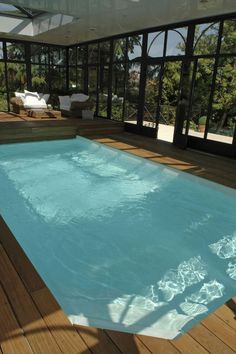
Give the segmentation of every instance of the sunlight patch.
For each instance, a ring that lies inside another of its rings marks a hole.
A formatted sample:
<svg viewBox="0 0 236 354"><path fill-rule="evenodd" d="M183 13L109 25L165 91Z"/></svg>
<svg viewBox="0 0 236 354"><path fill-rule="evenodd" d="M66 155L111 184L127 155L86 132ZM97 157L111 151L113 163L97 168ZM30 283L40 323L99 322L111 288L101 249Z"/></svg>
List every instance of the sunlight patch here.
<svg viewBox="0 0 236 354"><path fill-rule="evenodd" d="M223 285L215 280L213 280L208 283L204 283L200 290L187 297L186 296L186 301L189 301L206 305L212 301L223 296L224 292L224 285Z"/></svg>
<svg viewBox="0 0 236 354"><path fill-rule="evenodd" d="M191 258L187 261L182 262L177 269L169 270L164 276L158 283L158 288L162 291L165 301L171 301L175 296L184 292L186 288L203 280L207 274L206 265L202 260L200 256Z"/></svg>
<svg viewBox="0 0 236 354"><path fill-rule="evenodd" d="M213 253L217 255L219 258L224 259L232 258L236 257L236 236L235 234L231 236L226 236L217 242L209 245L209 247Z"/></svg>

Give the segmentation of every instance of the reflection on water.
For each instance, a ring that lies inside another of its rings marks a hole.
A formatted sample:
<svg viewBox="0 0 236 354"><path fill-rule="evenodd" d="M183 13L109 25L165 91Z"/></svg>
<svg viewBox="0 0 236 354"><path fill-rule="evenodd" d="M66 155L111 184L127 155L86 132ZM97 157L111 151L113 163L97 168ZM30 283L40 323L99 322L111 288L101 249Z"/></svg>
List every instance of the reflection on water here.
<svg viewBox="0 0 236 354"><path fill-rule="evenodd" d="M210 245L209 246L209 247L213 253L214 253L219 257L223 259L233 258L235 257L236 259L236 235L232 235L234 236L226 236L221 239L217 242Z"/></svg>
<svg viewBox="0 0 236 354"><path fill-rule="evenodd" d="M193 302L207 305L208 304L215 299L219 298L223 296L224 287L222 284L215 280L213 280L208 283L204 283L204 285L200 288L201 289L190 296L186 297L186 300L189 301Z"/></svg>
<svg viewBox="0 0 236 354"><path fill-rule="evenodd" d="M164 276L158 283L158 289L162 291L164 296L165 301L171 301L176 295L184 292L186 288L203 280L207 274L206 266L202 260L200 256L199 256L190 259L190 260L182 262L177 269L173 270L169 270Z"/></svg>
<svg viewBox="0 0 236 354"><path fill-rule="evenodd" d="M236 259L236 236L235 234L233 235L224 237L217 242L213 244L209 245L209 247L213 253L217 255L219 258L224 259L229 259L231 258ZM226 272L229 276L231 278L236 281L236 261L234 262L229 262L228 265Z"/></svg>
<svg viewBox="0 0 236 354"><path fill-rule="evenodd" d="M16 146L0 146L1 155L0 162L0 209L19 241L42 276L73 323L82 324L172 339L177 336L235 294L236 265L235 261L236 239L235 211L236 199L222 190L164 167L111 150L83 139L76 139L72 141L20 144Z"/></svg>
<svg viewBox="0 0 236 354"><path fill-rule="evenodd" d="M206 313L208 310L207 306L201 304L193 303L190 302L186 300L186 301L180 304L180 307L183 312L188 315L192 317L195 317L202 314Z"/></svg>
<svg viewBox="0 0 236 354"><path fill-rule="evenodd" d="M142 173L143 165L137 162L134 169L130 170L129 166L117 165L117 161L114 158L108 163L106 158L94 156L83 151L76 153L58 154L54 156L45 156L44 158L12 159L9 161L0 163L10 180L13 181L16 188L31 208L47 222L52 222L56 224L67 224L81 219L88 220L104 219L113 213L122 206L131 207L133 203L140 202L146 198L148 194L160 191L168 183L176 177L177 173L171 173L155 178L152 175L148 178L142 178ZM68 183L68 173L73 177L73 183Z"/></svg>
<svg viewBox="0 0 236 354"><path fill-rule="evenodd" d="M236 280L236 262L234 263L230 262L228 265L228 268L226 272L232 279Z"/></svg>

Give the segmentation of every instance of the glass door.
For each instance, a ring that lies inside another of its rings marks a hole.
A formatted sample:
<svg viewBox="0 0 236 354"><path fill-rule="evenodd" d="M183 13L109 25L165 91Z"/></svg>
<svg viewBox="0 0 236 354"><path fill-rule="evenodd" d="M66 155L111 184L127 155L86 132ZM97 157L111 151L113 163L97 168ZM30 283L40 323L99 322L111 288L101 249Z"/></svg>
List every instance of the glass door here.
<svg viewBox="0 0 236 354"><path fill-rule="evenodd" d="M181 73L182 61L178 60L164 62L163 69L161 87L159 108L158 121L158 126L157 139L173 143L176 118L176 114L177 108L180 92L180 85Z"/></svg>

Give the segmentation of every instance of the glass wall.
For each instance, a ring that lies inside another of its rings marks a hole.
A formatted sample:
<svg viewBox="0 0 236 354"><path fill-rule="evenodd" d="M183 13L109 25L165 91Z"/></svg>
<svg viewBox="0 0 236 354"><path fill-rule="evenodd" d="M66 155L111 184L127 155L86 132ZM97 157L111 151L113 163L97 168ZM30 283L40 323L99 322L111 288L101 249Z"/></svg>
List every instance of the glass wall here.
<svg viewBox="0 0 236 354"><path fill-rule="evenodd" d="M0 109L8 109L7 99L15 92L26 89L51 93L52 104L56 105L58 94L70 94L74 92L83 92L89 95L96 115L102 117L126 122L126 126L140 127L139 132L146 134L149 129L155 131L163 124L174 134L177 122L183 121L178 133L186 136L187 145L202 148L221 146L229 152L229 148L236 145L235 127L236 123L236 110L235 106L236 96L236 19L231 15L221 19L193 22L177 26L172 26L142 31L132 34L75 45L67 48L58 46L25 43L18 41L14 42L10 40L0 41Z"/></svg>
<svg viewBox="0 0 236 354"><path fill-rule="evenodd" d="M67 65L66 67L67 49L64 47L60 47L37 44L32 44L24 42L2 41L0 45L0 110L5 111L12 108L9 101L12 96L14 96L14 92L23 92L25 88L31 91L36 91L40 93L50 93L50 102L56 109L58 106L58 95L67 93Z"/></svg>

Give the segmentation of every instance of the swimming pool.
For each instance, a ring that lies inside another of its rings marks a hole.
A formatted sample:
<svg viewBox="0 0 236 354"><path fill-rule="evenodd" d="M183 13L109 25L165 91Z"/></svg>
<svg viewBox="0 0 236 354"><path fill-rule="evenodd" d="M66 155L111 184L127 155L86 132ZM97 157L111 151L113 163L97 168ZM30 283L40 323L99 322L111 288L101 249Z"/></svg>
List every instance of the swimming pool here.
<svg viewBox="0 0 236 354"><path fill-rule="evenodd" d="M135 333L141 333L171 339L184 332L235 294L236 272L236 191L131 155L82 138L70 140L0 145L0 212L31 261L73 323L77 323Z"/></svg>

